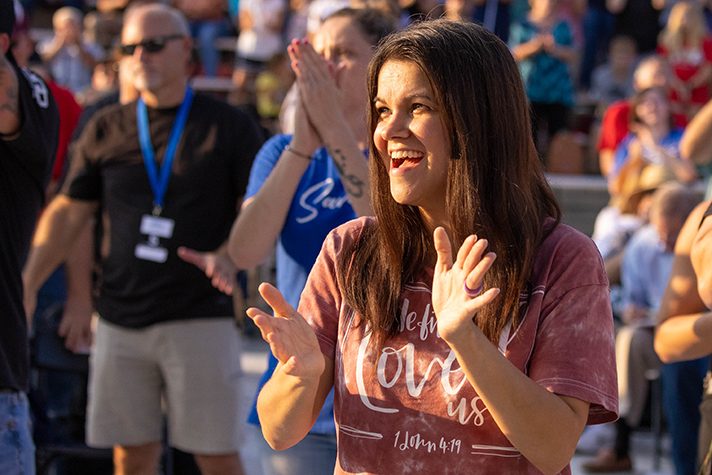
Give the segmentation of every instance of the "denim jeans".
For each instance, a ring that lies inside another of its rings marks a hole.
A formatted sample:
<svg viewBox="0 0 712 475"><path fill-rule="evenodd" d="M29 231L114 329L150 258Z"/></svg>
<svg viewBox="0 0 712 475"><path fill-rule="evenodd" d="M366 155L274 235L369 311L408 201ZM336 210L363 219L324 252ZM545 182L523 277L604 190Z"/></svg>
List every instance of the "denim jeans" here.
<svg viewBox="0 0 712 475"><path fill-rule="evenodd" d="M709 358L705 357L700 359L662 365L663 400L664 410L669 431L672 441L672 448L671 453L676 475L696 475L696 468L698 436L700 420L699 405L702 397L704 376L709 366Z"/></svg>
<svg viewBox="0 0 712 475"><path fill-rule="evenodd" d="M336 461L336 436L309 433L303 440L294 446L284 451L275 451L267 444L262 435L259 427L249 424L247 430L250 437L254 437L264 475L299 475L303 474L318 475L333 475Z"/></svg>
<svg viewBox="0 0 712 475"><path fill-rule="evenodd" d="M28 398L21 392L0 392L0 474L7 475L35 475L34 452L34 444L32 438Z"/></svg>

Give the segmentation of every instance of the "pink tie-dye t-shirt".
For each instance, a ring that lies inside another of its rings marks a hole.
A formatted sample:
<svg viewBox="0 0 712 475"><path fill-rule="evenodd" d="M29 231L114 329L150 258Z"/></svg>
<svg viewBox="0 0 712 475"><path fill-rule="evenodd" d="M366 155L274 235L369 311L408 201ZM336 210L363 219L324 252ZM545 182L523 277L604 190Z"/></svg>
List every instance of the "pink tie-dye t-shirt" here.
<svg viewBox="0 0 712 475"><path fill-rule="evenodd" d="M328 236L303 292L299 310L315 329L323 353L334 361L334 411L338 437L338 455L335 473L411 474L489 474L540 473L510 443L493 420L486 407L466 379L452 351L436 332L436 319L431 306L432 269L426 270L420 278L406 285L402 297L400 332L376 351L369 345L370 336L356 314L343 301L338 278L337 255L349 251L361 232L370 225L373 218L360 218L339 227ZM528 294L521 297L526 310L519 326L505 330L500 341L500 349L508 360L539 384L554 393L590 402L589 424L615 420L618 405L614 353L613 327L607 280L600 256L591 240L571 227L560 225L545 240L538 251Z"/></svg>

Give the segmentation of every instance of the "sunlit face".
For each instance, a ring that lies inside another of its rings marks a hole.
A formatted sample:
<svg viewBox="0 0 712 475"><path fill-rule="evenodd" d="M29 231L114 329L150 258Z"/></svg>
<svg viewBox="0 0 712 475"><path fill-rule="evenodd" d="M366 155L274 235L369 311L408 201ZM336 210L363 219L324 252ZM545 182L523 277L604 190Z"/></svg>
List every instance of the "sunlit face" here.
<svg viewBox="0 0 712 475"><path fill-rule="evenodd" d="M70 43L74 43L78 41L81 35L81 25L78 20L72 17L66 16L67 17L62 17L53 22L53 26L56 33L62 36Z"/></svg>
<svg viewBox="0 0 712 475"><path fill-rule="evenodd" d="M351 18L343 17L334 17L323 22L312 43L316 51L335 66L337 84L342 92L344 110L362 110L367 103L366 78L368 64L373 52L373 47L359 29Z"/></svg>
<svg viewBox="0 0 712 475"><path fill-rule="evenodd" d="M451 156L451 146L443 121L443 113L438 104L428 78L414 62L390 60L379 71L375 103L378 119L373 138L380 156L389 172L391 194L397 203L419 207L423 213L437 224L444 223L447 218L445 202L448 168Z"/></svg>
<svg viewBox="0 0 712 475"><path fill-rule="evenodd" d="M669 75L663 63L659 61L649 61L638 67L634 75L635 86L637 90L644 90L654 87L667 88L669 83Z"/></svg>
<svg viewBox="0 0 712 475"><path fill-rule="evenodd" d="M645 93L640 102L635 109L636 114L640 121L646 125L651 126L669 122L670 112L669 102L660 90L654 89Z"/></svg>
<svg viewBox="0 0 712 475"><path fill-rule="evenodd" d="M126 77L130 78L135 88L140 91L150 91L154 93L166 87L170 87L175 84L181 84L187 73L187 67L190 51L190 40L186 38L177 38L166 42L165 47L159 52L150 52L140 46L136 48L132 55L124 57L126 72ZM154 13L149 15L138 13L131 17L122 31L121 44L137 44L147 40L173 35L180 34L179 27L165 15Z"/></svg>

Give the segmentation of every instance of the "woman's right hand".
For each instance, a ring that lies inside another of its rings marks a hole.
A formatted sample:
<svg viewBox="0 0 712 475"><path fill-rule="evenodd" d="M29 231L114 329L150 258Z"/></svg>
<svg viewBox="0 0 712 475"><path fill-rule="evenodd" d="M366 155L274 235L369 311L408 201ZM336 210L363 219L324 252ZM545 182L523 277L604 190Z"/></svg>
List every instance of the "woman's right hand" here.
<svg viewBox="0 0 712 475"><path fill-rule="evenodd" d="M247 314L254 322L259 329L264 340L268 343L273 354L282 366L282 371L286 374L303 379L318 379L325 370L325 360L319 346L315 332L298 312L289 304L275 287L267 283L262 283L259 287L260 294L274 312L272 316L257 308L252 307L247 310Z"/></svg>

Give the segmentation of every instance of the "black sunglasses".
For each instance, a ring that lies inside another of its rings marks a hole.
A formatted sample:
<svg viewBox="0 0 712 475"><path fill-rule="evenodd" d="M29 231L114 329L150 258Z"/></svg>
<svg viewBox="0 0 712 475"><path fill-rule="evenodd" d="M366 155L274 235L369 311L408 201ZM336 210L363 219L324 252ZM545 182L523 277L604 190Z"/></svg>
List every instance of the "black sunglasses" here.
<svg viewBox="0 0 712 475"><path fill-rule="evenodd" d="M119 46L119 52L124 56L128 56L133 55L137 47L139 47L150 53L157 53L163 50L169 41L177 39L184 38L184 35L178 34L171 35L168 35L151 38L135 44L123 44Z"/></svg>

